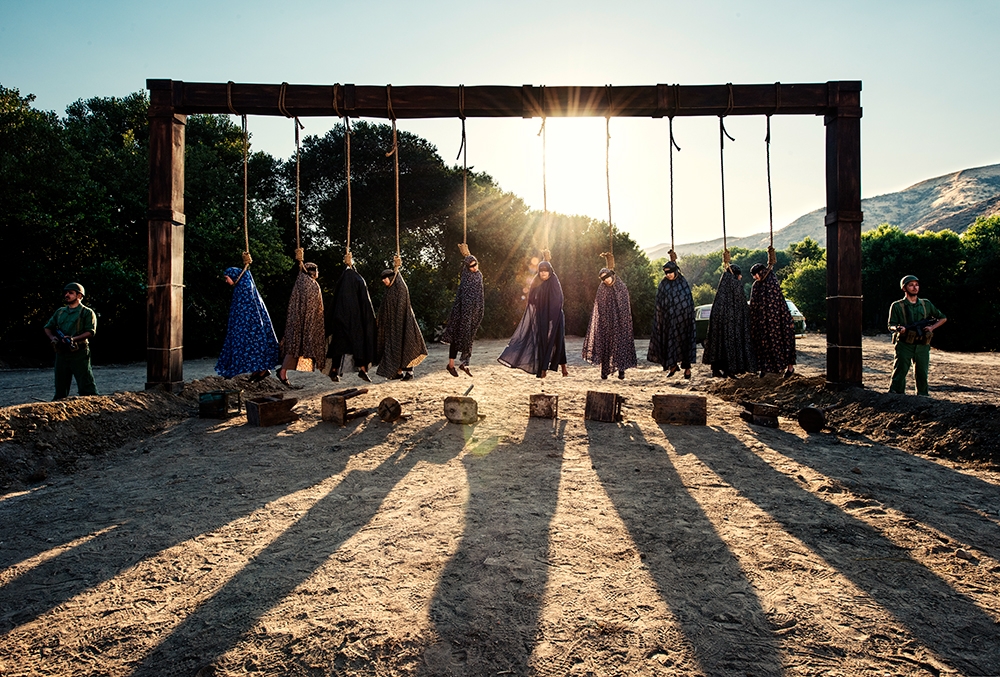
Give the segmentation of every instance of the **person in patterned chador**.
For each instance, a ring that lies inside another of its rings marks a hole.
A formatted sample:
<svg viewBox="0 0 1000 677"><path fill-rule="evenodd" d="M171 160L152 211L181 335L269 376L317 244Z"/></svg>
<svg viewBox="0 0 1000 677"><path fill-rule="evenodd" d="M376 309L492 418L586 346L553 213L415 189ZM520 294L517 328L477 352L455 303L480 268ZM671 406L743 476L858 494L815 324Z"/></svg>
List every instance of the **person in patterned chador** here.
<svg viewBox="0 0 1000 677"><path fill-rule="evenodd" d="M427 352L425 343L411 306L408 288L401 274L393 269L385 269L381 276L384 285L388 288L377 315L377 339L376 360L378 364L377 374L389 379L409 380L413 378L413 368L426 358Z"/></svg>
<svg viewBox="0 0 1000 677"><path fill-rule="evenodd" d="M458 373L455 367L455 358L461 355L460 367L467 375L472 376L469 366L473 342L484 315L484 291L483 276L479 269L479 263L475 256L467 255L463 261L459 287L441 342L449 344L449 361L446 369L451 375L457 377Z"/></svg>
<svg viewBox="0 0 1000 677"><path fill-rule="evenodd" d="M757 263L752 266L750 271L755 281L752 286L749 304L751 339L760 376L770 373L784 373L785 378L791 376L794 372L796 360L796 350L794 324L787 303L773 272L765 264Z"/></svg>
<svg viewBox="0 0 1000 677"><path fill-rule="evenodd" d="M668 261L663 265L664 277L659 284L655 302L652 328L647 356L647 360L661 364L663 369L672 376L679 370L678 362L683 369L685 379L691 379L691 365L696 359L696 341L694 303L690 285L681 273L676 262Z"/></svg>
<svg viewBox="0 0 1000 677"><path fill-rule="evenodd" d="M253 381L261 380L269 375L269 369L279 363L279 346L268 311L255 285L251 271L230 266L225 272L225 281L234 287L230 310L227 332L215 369L223 378L231 378L242 373L250 373Z"/></svg>
<svg viewBox="0 0 1000 677"><path fill-rule="evenodd" d="M601 378L606 379L610 373L617 370L619 379L625 379L625 369L638 366L635 345L629 294L625 284L610 268L602 268L599 274L601 281L597 291L591 319L583 344L582 357L593 364L601 366Z"/></svg>
<svg viewBox="0 0 1000 677"><path fill-rule="evenodd" d="M284 336L280 345L282 361L277 373L279 379L283 384L288 385L287 370L323 370L326 359L326 341L322 292L317 280L319 273L316 263L305 263L298 273L289 302Z"/></svg>
<svg viewBox="0 0 1000 677"><path fill-rule="evenodd" d="M750 332L749 311L741 280L742 276L740 266L730 265L722 273L711 309L708 332L704 344L703 363L711 366L713 376L718 377L736 376L742 373L756 371L756 363L750 343Z"/></svg>

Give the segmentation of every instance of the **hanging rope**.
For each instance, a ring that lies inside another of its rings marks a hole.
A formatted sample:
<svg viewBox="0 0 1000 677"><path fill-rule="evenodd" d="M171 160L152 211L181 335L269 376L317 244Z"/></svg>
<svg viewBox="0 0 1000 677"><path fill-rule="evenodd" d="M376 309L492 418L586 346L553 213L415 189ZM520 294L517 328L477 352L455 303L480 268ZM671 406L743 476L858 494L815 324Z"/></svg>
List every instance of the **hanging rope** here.
<svg viewBox="0 0 1000 677"><path fill-rule="evenodd" d="M668 253L670 261L677 261L677 255L675 251L674 228L674 176L673 153L674 149L680 151L681 149L675 140L673 133L673 115L669 119L669 132L670 136L669 145L669 162L670 184L670 219L671 247Z"/></svg>
<svg viewBox="0 0 1000 677"><path fill-rule="evenodd" d="M720 159L721 181L722 213L722 225L724 245L723 258L724 266L728 269L730 262L730 253L728 249L726 227L725 188L724 149L725 138L728 138L735 143L735 138L730 135L725 128L724 123L724 118L734 108L733 99L732 83L728 83L729 91L729 102L725 113L720 116Z"/></svg>
<svg viewBox="0 0 1000 677"><path fill-rule="evenodd" d="M608 217L609 229L609 251L601 255L605 257L609 269L614 269L614 227L612 218L611 201L610 170L610 121L613 111L613 107L611 85L606 85L606 92L607 102L606 123L606 181L609 219Z"/></svg>
<svg viewBox="0 0 1000 677"><path fill-rule="evenodd" d="M466 118L464 111L464 85L459 85L458 95L459 111L459 116L461 120L461 143L459 151L456 157L456 162L460 155L463 160L463 239L459 249L463 256L469 256L469 251L467 243L467 155Z"/></svg>
<svg viewBox="0 0 1000 677"><path fill-rule="evenodd" d="M776 253L774 248L773 207L771 173L770 154L771 132L771 115L776 114L781 104L781 97L780 82L775 82L775 107L773 112L766 117L767 129L765 141L766 145L767 174L768 190L769 218L769 223L770 243L768 249L768 269L772 270L777 262Z"/></svg>
<svg viewBox="0 0 1000 677"><path fill-rule="evenodd" d="M393 259L394 265L394 272L397 276L401 266L400 245L400 224L399 209L400 203L399 180L399 161L397 127L396 117L392 108L391 93L391 85L387 85L387 113L392 122L392 149L386 153L386 157L392 156L394 160L395 211L396 252Z"/></svg>
<svg viewBox="0 0 1000 677"><path fill-rule="evenodd" d="M295 216L296 238L295 260L298 262L300 270L305 271L304 258L304 251L301 245L300 234L300 129L304 129L304 127L296 116L294 120L296 153L296 182L295 205Z"/></svg>
<svg viewBox="0 0 1000 677"><path fill-rule="evenodd" d="M245 249L242 254L243 268L234 283L237 285L252 263L252 258L250 254L248 227L248 132L247 115L241 115L241 126L243 137L243 222L245 241ZM230 100L230 109L234 111Z"/></svg>
<svg viewBox="0 0 1000 677"><path fill-rule="evenodd" d="M345 164L347 207L346 251L344 259L344 263L350 268L353 264L350 244L351 238L351 226L352 210L351 187L351 148L350 141L351 133L349 117L344 116L345 126Z"/></svg>
<svg viewBox="0 0 1000 677"><path fill-rule="evenodd" d="M542 168L543 190L543 228L542 259L546 261L551 261L551 252L549 248L549 233L551 224L547 206L547 171L546 162L547 154L546 123L547 119L544 115L544 85L542 89L543 95L543 114L542 123L538 134L542 139Z"/></svg>

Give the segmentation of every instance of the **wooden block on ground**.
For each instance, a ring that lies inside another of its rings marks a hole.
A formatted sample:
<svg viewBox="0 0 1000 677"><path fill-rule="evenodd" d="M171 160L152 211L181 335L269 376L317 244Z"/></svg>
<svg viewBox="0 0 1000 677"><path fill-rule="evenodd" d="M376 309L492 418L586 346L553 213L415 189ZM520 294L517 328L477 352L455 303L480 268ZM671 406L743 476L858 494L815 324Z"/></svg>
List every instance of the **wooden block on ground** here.
<svg viewBox="0 0 1000 677"><path fill-rule="evenodd" d="M775 428L779 428L779 423L777 417L758 415L754 414L750 411L744 411L739 414L746 421L751 424Z"/></svg>
<svg viewBox="0 0 1000 677"><path fill-rule="evenodd" d="M252 426L263 427L287 423L299 420L299 415L290 409L298 402L297 398L284 399L281 394L273 396L260 397L247 400L246 404L247 414L247 423Z"/></svg>
<svg viewBox="0 0 1000 677"><path fill-rule="evenodd" d="M809 405L799 410L797 417L800 425L807 433L818 433L826 426L826 418L824 410L813 405Z"/></svg>
<svg viewBox="0 0 1000 677"><path fill-rule="evenodd" d="M347 406L349 399L368 392L368 388L350 388L326 395L321 398L321 420L333 422L341 426L345 425L349 420L365 413L371 413L367 410L358 411Z"/></svg>
<svg viewBox="0 0 1000 677"><path fill-rule="evenodd" d="M378 404L378 414L380 419L384 422L393 422L403 417L401 405L395 398L390 397L386 397Z"/></svg>
<svg viewBox="0 0 1000 677"><path fill-rule="evenodd" d="M217 390L199 394L199 418L210 418L225 419L242 413L242 390Z"/></svg>
<svg viewBox="0 0 1000 677"><path fill-rule="evenodd" d="M531 394L529 398L529 417L533 417L554 419L558 417L558 395L542 394Z"/></svg>
<svg viewBox="0 0 1000 677"><path fill-rule="evenodd" d="M448 421L458 424L472 424L478 422L479 418L477 401L471 397L453 396L445 397L444 404L444 413Z"/></svg>
<svg viewBox="0 0 1000 677"><path fill-rule="evenodd" d="M596 391L587 391L586 405L585 410L585 419L606 422L616 422L622 420L621 408L625 400L622 396L612 393L607 393Z"/></svg>
<svg viewBox="0 0 1000 677"><path fill-rule="evenodd" d="M745 401L741 401L740 404L749 412L754 415L759 416L772 417L776 418L779 414L779 408L775 405Z"/></svg>
<svg viewBox="0 0 1000 677"><path fill-rule="evenodd" d="M653 418L658 423L685 425L707 425L707 399L703 396L696 395L666 394L666 395L652 395L653 411Z"/></svg>

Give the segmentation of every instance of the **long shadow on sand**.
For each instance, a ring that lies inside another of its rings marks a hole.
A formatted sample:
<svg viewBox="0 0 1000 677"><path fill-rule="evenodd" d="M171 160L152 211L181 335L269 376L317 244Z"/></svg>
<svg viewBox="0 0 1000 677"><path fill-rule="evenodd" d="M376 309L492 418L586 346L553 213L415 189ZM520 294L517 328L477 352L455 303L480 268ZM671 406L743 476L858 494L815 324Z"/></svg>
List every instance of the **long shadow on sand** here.
<svg viewBox="0 0 1000 677"><path fill-rule="evenodd" d="M213 433L211 423L192 419L173 431L173 442L160 442L155 467L136 457L123 462L106 459L102 465L43 491L0 503L0 531L3 535L2 567L6 568L38 554L92 534L98 535L37 565L0 588L0 636L80 594L111 579L157 553L247 515L281 497L312 486L343 471L352 447L378 446L392 430L391 426L357 424L345 429L331 428L325 423L296 434L303 448L312 446L314 453L285 454L277 464L269 458L270 445L285 428L252 428L237 426ZM211 435L216 445L210 456L193 457L183 441L191 435ZM234 475L221 475L217 467L223 457L227 468L240 468Z"/></svg>
<svg viewBox="0 0 1000 677"><path fill-rule="evenodd" d="M349 539L370 522L394 487L421 461L440 464L446 463L461 451L465 441L459 436L445 437L442 447L416 448L420 442L446 424L438 422L412 436L376 468L370 471L353 470L333 489L314 504L312 508L225 584L213 597L185 619L160 645L140 662L132 673L133 677L156 677L167 674L192 674L209 664L238 643L253 627L261 616L280 602L319 568Z"/></svg>
<svg viewBox="0 0 1000 677"><path fill-rule="evenodd" d="M552 421L534 418L528 420L524 443L471 450L463 459L470 493L461 545L445 568L431 604L430 618L439 641L425 648L421 675L455 674L479 675L494 674L524 675L530 673L528 662L537 637L539 615L548 578L549 526L555 511L559 484L563 442L553 434Z"/></svg>
<svg viewBox="0 0 1000 677"><path fill-rule="evenodd" d="M885 609L923 644L965 675L1000 674L1000 625L978 607L877 530L808 492L753 453L737 438L718 429L689 430L664 426L664 432L679 451L693 453L724 481L782 525L787 532L802 542Z"/></svg>
<svg viewBox="0 0 1000 677"><path fill-rule="evenodd" d="M588 421L589 451L595 469L606 491L642 554L661 596L676 618L704 673L710 675L734 674L781 675L782 665L778 643L757 596L737 561L698 504L690 495L662 446L649 444L640 428L635 423L623 426ZM634 442L625 449L618 447L612 451L607 443L625 434L631 436Z"/></svg>

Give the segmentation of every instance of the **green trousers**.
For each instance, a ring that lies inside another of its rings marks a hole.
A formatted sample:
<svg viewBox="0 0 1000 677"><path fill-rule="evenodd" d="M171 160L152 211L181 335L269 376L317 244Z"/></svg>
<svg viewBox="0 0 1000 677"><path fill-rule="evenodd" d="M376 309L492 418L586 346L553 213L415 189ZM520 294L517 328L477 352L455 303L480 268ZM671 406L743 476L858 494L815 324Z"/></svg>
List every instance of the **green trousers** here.
<svg viewBox="0 0 1000 677"><path fill-rule="evenodd" d="M929 395L928 381L930 346L921 344L908 344L904 342L897 342L895 346L895 356L890 391L901 394L905 392L905 381L912 362L915 366L915 382L918 395Z"/></svg>
<svg viewBox="0 0 1000 677"><path fill-rule="evenodd" d="M76 379L79 395L98 395L95 381L91 366L89 346L72 353L57 353L55 357L55 401L69 396L72 379Z"/></svg>

